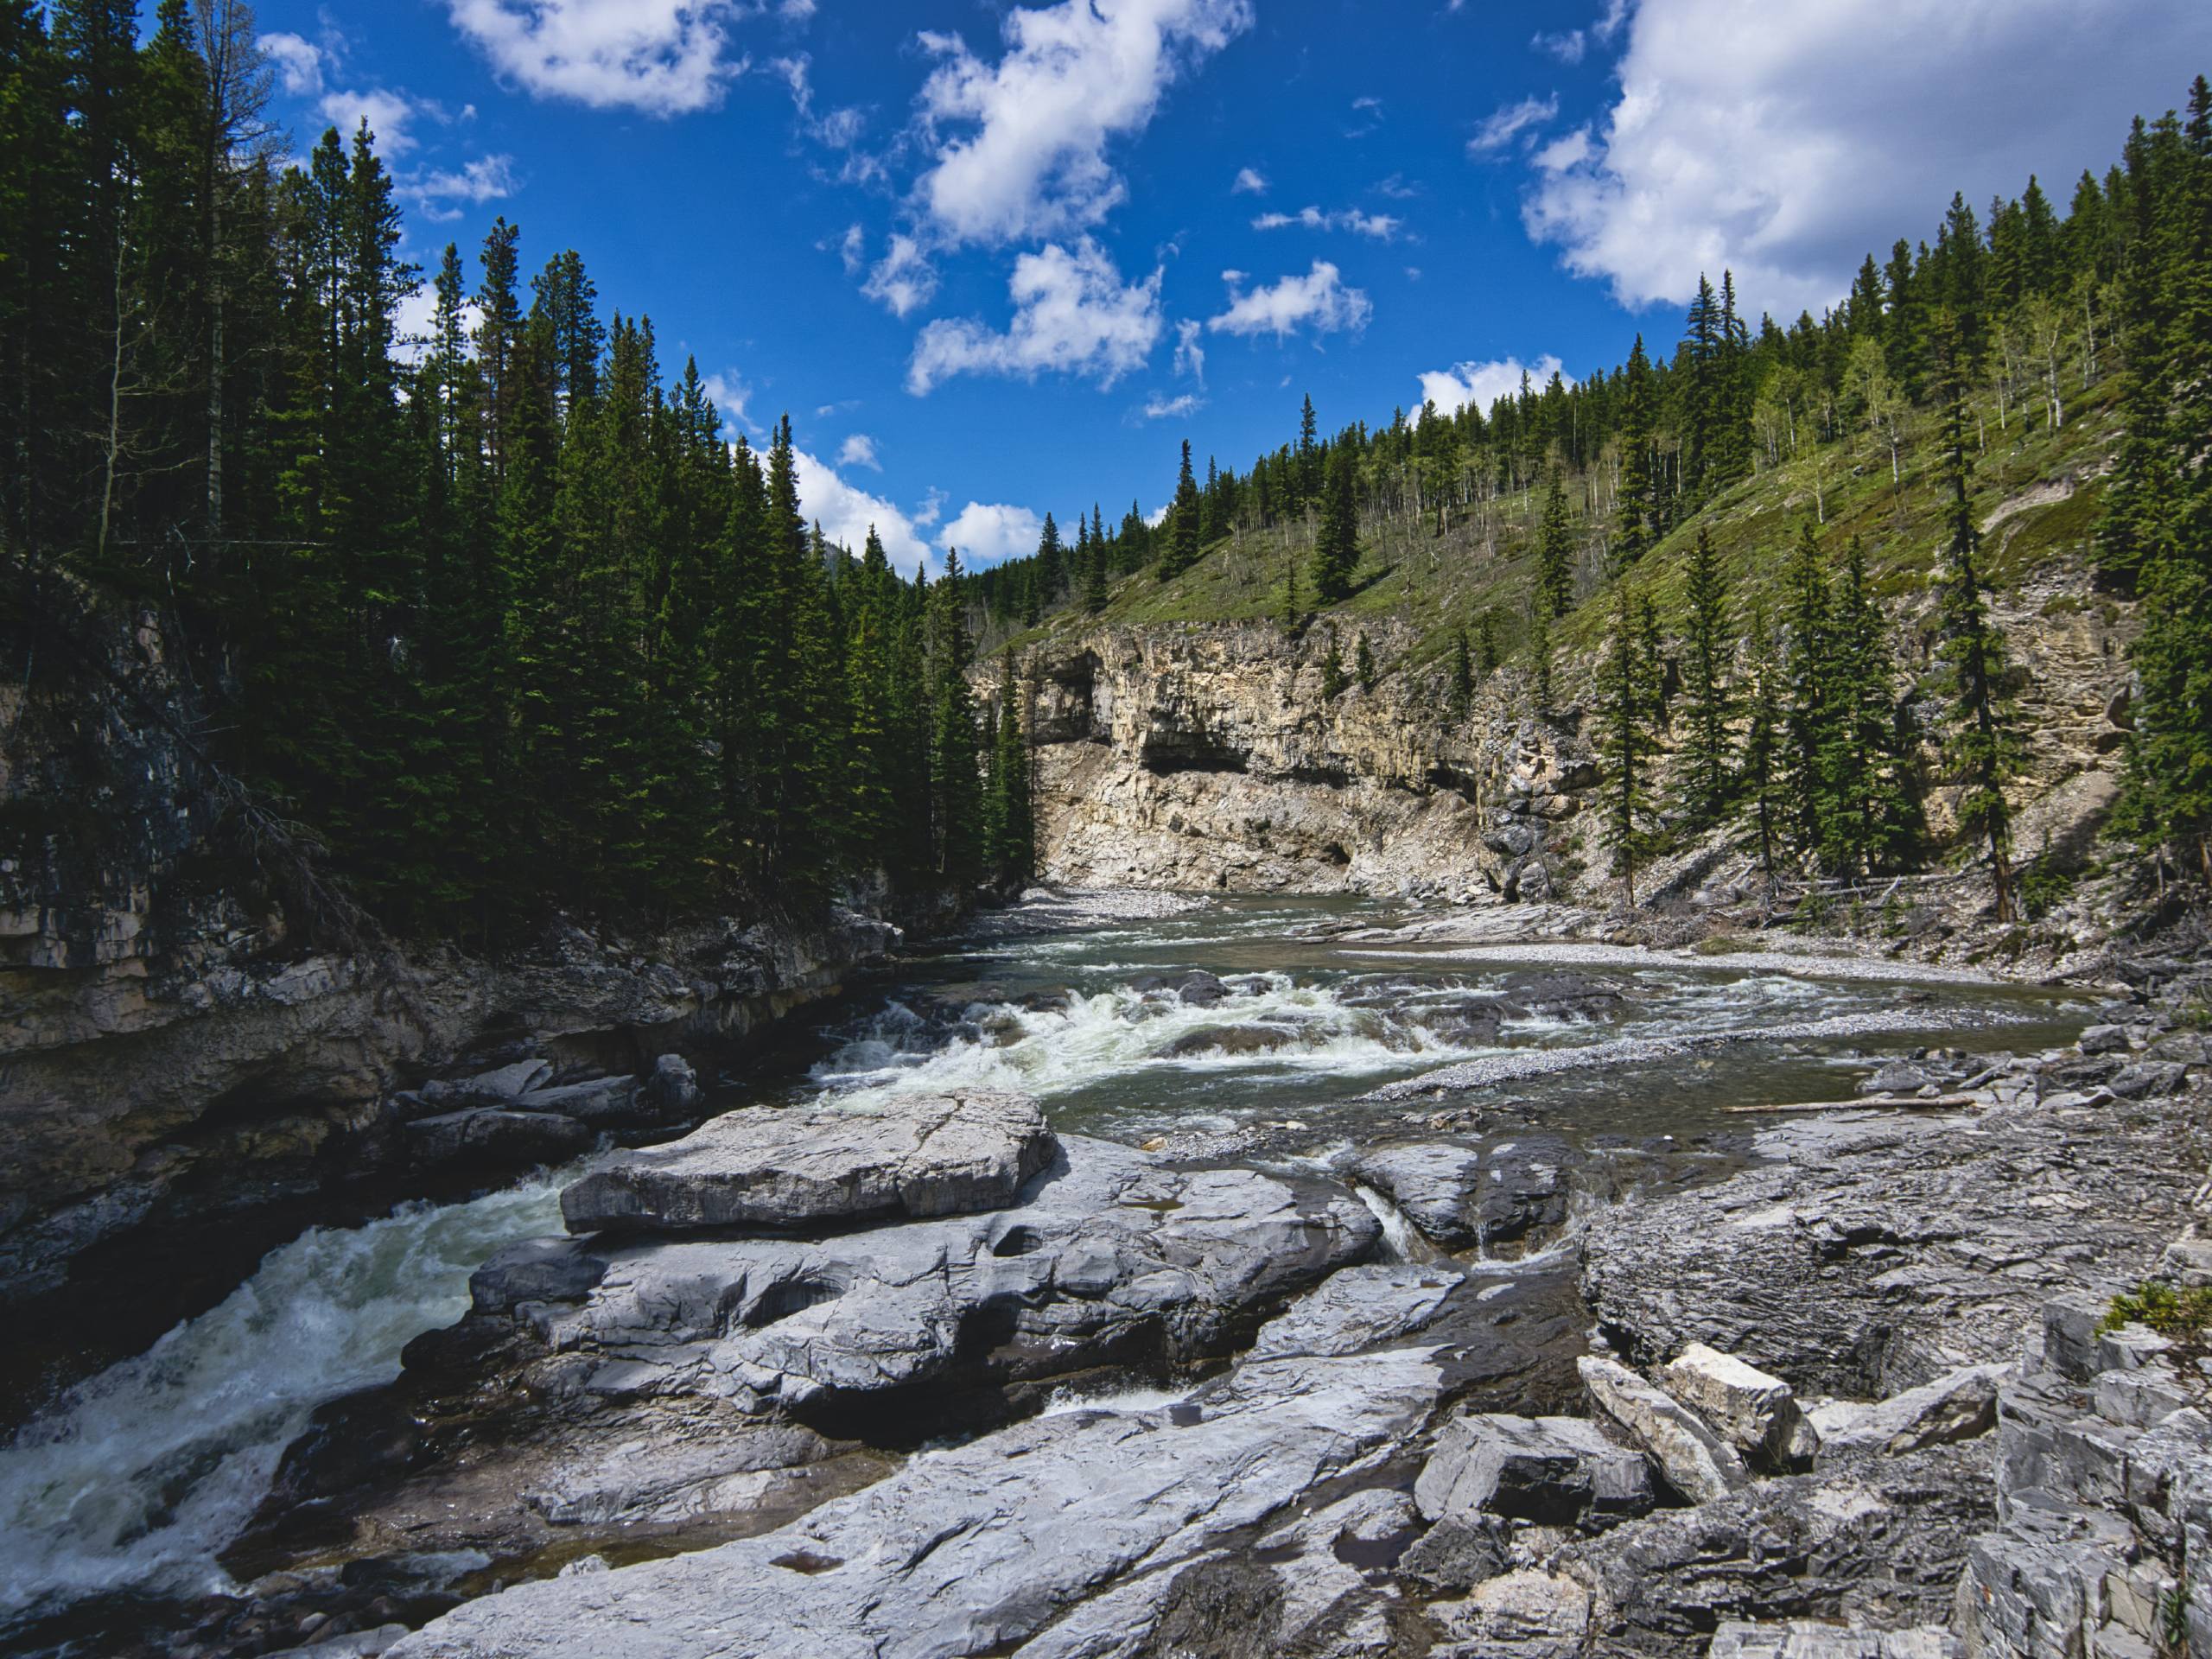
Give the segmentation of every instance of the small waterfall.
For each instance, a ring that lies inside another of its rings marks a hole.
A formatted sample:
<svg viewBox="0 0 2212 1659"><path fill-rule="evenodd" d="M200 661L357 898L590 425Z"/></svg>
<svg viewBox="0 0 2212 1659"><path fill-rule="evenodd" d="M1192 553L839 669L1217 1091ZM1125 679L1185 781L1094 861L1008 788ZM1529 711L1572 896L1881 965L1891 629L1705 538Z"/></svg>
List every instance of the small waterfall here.
<svg viewBox="0 0 2212 1659"><path fill-rule="evenodd" d="M1384 1243L1382 1260L1418 1265L1445 1261L1445 1254L1427 1241L1387 1196L1368 1185L1355 1183L1352 1189L1381 1224Z"/></svg>

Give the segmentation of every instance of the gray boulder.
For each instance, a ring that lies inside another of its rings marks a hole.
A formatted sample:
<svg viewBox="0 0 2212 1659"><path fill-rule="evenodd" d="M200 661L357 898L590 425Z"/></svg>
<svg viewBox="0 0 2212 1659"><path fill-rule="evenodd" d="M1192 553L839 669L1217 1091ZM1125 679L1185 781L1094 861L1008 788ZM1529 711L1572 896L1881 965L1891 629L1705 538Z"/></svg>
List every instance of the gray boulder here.
<svg viewBox="0 0 2212 1659"><path fill-rule="evenodd" d="M1417 1332L1439 1317L1451 1292L1465 1281L1465 1274L1441 1267L1402 1264L1369 1264L1334 1272L1262 1328L1252 1349L1255 1357L1349 1354Z"/></svg>
<svg viewBox="0 0 2212 1659"><path fill-rule="evenodd" d="M682 1054L673 1052L660 1054L641 1090L663 1116L676 1116L693 1110L699 1103L702 1092L695 1071Z"/></svg>
<svg viewBox="0 0 2212 1659"><path fill-rule="evenodd" d="M1216 1351L1272 1306L1370 1253L1381 1227L1367 1207L1344 1189L1240 1169L1167 1169L1120 1145L1067 1136L1056 1160L1004 1211L884 1224L823 1238L601 1239L592 1250L607 1268L596 1287L572 1306L526 1308L540 1337L571 1366L619 1374L626 1388L730 1398L754 1409L988 1376L1017 1380L1059 1376L1139 1351L1187 1358ZM1321 1306L1362 1316L1378 1297L1341 1293ZM1294 1344L1313 1347L1329 1335L1310 1308ZM1417 1301L1442 1292L1410 1286L1397 1293ZM1399 1302L1386 1324L1411 1318Z"/></svg>
<svg viewBox="0 0 2212 1659"><path fill-rule="evenodd" d="M1809 1466L1818 1446L1818 1433L1805 1419L1789 1384L1734 1357L1694 1342L1662 1369L1660 1380L1670 1393L1697 1412L1753 1463L1772 1469L1799 1470Z"/></svg>
<svg viewBox="0 0 2212 1659"><path fill-rule="evenodd" d="M1932 1382L1873 1403L1832 1402L1815 1408L1809 1414L1825 1452L1877 1447L1893 1455L1986 1433L1995 1427L1999 1387L2012 1368L2000 1363L1957 1368Z"/></svg>
<svg viewBox="0 0 2212 1659"><path fill-rule="evenodd" d="M1668 1484L1691 1503L1702 1503L1725 1496L1745 1485L1751 1478L1738 1453L1694 1414L1661 1389L1612 1360L1586 1355L1576 1364L1596 1413L1649 1455Z"/></svg>
<svg viewBox="0 0 2212 1659"><path fill-rule="evenodd" d="M1446 1424L1414 1485L1414 1499L1423 1515L1433 1521L1481 1513L1553 1526L1586 1525L1594 1530L1649 1511L1657 1502L1643 1454L1611 1442L1588 1420L1559 1417L1535 1419L1509 1414L1466 1414Z"/></svg>
<svg viewBox="0 0 2212 1659"><path fill-rule="evenodd" d="M569 1187L561 1195L564 1222L571 1232L680 1232L719 1230L779 1230L896 1217L930 1217L1004 1206L1046 1165L1055 1142L1036 1103L1023 1096L980 1092L900 1102L880 1111L755 1108L721 1115L675 1142L632 1153Z"/></svg>
<svg viewBox="0 0 2212 1659"><path fill-rule="evenodd" d="M1714 1633L1709 1659L1961 1659L1963 1644L1945 1628L1926 1625L1896 1630L1881 1630L1803 1620L1765 1624L1738 1621L1724 1622Z"/></svg>
<svg viewBox="0 0 2212 1659"><path fill-rule="evenodd" d="M1447 1249L1477 1248L1516 1241L1537 1227L1555 1224L1564 1218L1567 1192L1565 1172L1572 1154L1566 1143L1555 1136L1535 1135L1472 1143L1421 1142L1379 1147L1357 1155L1345 1167L1350 1177L1389 1196L1426 1236Z"/></svg>

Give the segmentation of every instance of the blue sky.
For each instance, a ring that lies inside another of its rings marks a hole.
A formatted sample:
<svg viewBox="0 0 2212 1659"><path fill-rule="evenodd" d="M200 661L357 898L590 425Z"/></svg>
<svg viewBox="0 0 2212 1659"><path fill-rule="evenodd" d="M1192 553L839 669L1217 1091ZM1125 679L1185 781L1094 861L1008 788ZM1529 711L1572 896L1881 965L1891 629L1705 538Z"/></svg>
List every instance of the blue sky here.
<svg viewBox="0 0 2212 1659"><path fill-rule="evenodd" d="M952 546L984 561L1032 550L1041 514L1165 501L1181 438L1238 467L1293 433L1300 397L1313 395L1325 426L1495 393L1557 362L1570 377L1617 363L1639 327L1669 346L1699 270L1732 266L1749 305L1787 316L1839 296L1865 251L1929 232L1954 188L1980 205L2038 170L2061 201L2082 165L2110 161L2133 112L2169 107L2212 59L2212 8L2193 0L1082 0L1020 6L928 0L261 0L260 29L281 72L276 107L302 152L326 123L369 116L409 200L409 255L429 266L448 238L471 254L497 213L520 224L528 267L569 246L582 252L606 309L652 317L668 373L695 354L736 429L757 435L786 409L796 425L810 512L855 543L872 521L904 562Z"/></svg>

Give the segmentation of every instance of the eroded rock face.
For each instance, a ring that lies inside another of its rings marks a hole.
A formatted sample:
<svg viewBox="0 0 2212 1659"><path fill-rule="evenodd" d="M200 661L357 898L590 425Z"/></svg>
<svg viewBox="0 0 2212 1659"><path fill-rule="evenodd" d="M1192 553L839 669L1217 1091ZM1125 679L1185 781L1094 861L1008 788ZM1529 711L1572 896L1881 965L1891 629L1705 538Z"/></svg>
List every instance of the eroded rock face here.
<svg viewBox="0 0 2212 1659"><path fill-rule="evenodd" d="M1502 1414L1464 1414L1446 1424L1415 1484L1414 1497L1423 1515L1433 1521L1484 1514L1552 1526L1585 1525L1594 1531L1649 1510L1657 1500L1643 1452L1610 1440L1587 1419L1554 1417L1535 1419Z"/></svg>
<svg viewBox="0 0 2212 1659"><path fill-rule="evenodd" d="M1022 1096L982 1093L897 1102L879 1111L756 1108L721 1115L675 1142L629 1154L563 1191L563 1217L570 1231L677 1233L719 1230L788 1230L893 1217L919 1218L996 1208L1008 1204L1051 1156L1056 1143L1036 1103Z"/></svg>
<svg viewBox="0 0 2212 1659"><path fill-rule="evenodd" d="M575 1305L526 1309L545 1342L581 1379L617 1371L632 1391L693 1393L753 1402L760 1408L937 1383L983 1372L1020 1379L1058 1375L1112 1361L1198 1356L1216 1349L1272 1305L1370 1253L1381 1230L1370 1211L1344 1189L1242 1169L1173 1170L1114 1144L1070 1136L1007 1208L872 1227L831 1237L601 1240L577 1247L605 1267L596 1286Z"/></svg>
<svg viewBox="0 0 2212 1659"><path fill-rule="evenodd" d="M1183 1576L1320 1482L1375 1465L1431 1411L1441 1375L1422 1353L1402 1350L1380 1356L1252 1362L1173 1408L1126 1414L1083 1410L1037 1419L965 1446L916 1459L890 1478L775 1533L689 1555L593 1575L524 1585L454 1610L391 1650L401 1659L480 1659L526 1653L545 1659L684 1659L706 1651L762 1659L820 1659L897 1650L948 1654L1025 1651L1038 1659L1095 1659L1133 1653L1199 1590ZM1300 1571L1294 1563L1244 1585L1246 1602L1280 1625ZM1220 1585L1213 1599L1236 1605L1234 1586ZM1054 1624L1078 1603L1089 1604L1065 1624Z"/></svg>
<svg viewBox="0 0 2212 1659"><path fill-rule="evenodd" d="M1035 711L1039 864L1057 881L1233 891L1423 893L1471 899L1543 899L1554 891L1548 850L1560 824L1574 817L1597 775L1576 718L1523 719L1495 686L1483 687L1468 721L1441 721L1439 691L1421 677L1393 677L1326 701L1319 693L1326 642L1320 629L1294 643L1271 625L1096 631L1056 639L1039 654L1039 693ZM1413 642L1382 623L1373 643L1382 658Z"/></svg>

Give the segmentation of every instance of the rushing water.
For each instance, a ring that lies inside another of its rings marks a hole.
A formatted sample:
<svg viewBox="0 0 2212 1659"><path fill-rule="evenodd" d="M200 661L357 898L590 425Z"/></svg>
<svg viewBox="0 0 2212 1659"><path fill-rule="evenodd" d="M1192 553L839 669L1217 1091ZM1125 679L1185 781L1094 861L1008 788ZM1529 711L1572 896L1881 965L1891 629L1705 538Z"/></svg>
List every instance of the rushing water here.
<svg viewBox="0 0 2212 1659"><path fill-rule="evenodd" d="M1041 1096L1058 1128L1133 1140L1166 1131L1293 1124L1322 1153L1400 1123L1405 1109L1361 1100L1380 1084L1484 1056L1685 1033L1751 1034L1725 1052L1517 1080L1510 1090L1522 1111L1580 1133L1686 1134L1743 1125L1718 1109L1743 1100L1796 1101L1842 1095L1871 1058L1927 1042L2031 1051L2065 1039L2080 1023L2080 1010L2045 996L1986 985L1926 987L1667 964L1587 969L1626 994L1610 1018L1511 1018L1492 1035L1434 1016L1476 996L1515 994L1544 969L1512 959L1342 945L1334 936L1378 912L1351 902L1224 900L1170 917L1071 933L988 938L922 964L889 996L842 1014L823 1032L805 1076L732 1092L728 1101L834 1099L855 1106L949 1089L1012 1088ZM191 1596L229 1586L217 1558L264 1495L282 1452L321 1402L396 1376L405 1342L461 1314L470 1271L505 1243L558 1230L557 1192L573 1170L458 1205L412 1205L356 1230L315 1230L276 1250L223 1304L171 1331L149 1351L81 1384L0 1450L0 1641L13 1619L118 1591ZM1770 1027L1852 1014L1901 1018L1921 1028L1851 1041L1772 1042L1755 1035ZM1224 995L1210 1007L1182 1001L1175 985L1195 968L1220 976ZM1149 1391L1103 1401L1061 1398L1059 1410L1154 1399Z"/></svg>

